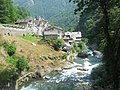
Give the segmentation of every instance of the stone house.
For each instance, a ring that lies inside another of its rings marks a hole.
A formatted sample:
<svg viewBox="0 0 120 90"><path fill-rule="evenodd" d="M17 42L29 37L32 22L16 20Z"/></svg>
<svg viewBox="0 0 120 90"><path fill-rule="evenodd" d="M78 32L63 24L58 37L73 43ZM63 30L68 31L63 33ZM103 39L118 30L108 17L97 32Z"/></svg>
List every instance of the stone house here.
<svg viewBox="0 0 120 90"><path fill-rule="evenodd" d="M39 17L37 18L31 18L24 20L18 20L14 23L22 27L28 31L30 31L30 32L35 34L40 35L42 36L42 32L47 28L48 24L49 23L45 20Z"/></svg>
<svg viewBox="0 0 120 90"><path fill-rule="evenodd" d="M15 23L15 24L20 26L25 29L25 28L32 27L32 22L33 24L32 19L27 19L25 20L17 20Z"/></svg>
<svg viewBox="0 0 120 90"><path fill-rule="evenodd" d="M60 38L61 40L62 36L62 28L61 27L53 26L49 25L45 30L44 33L44 37L47 38L55 39Z"/></svg>

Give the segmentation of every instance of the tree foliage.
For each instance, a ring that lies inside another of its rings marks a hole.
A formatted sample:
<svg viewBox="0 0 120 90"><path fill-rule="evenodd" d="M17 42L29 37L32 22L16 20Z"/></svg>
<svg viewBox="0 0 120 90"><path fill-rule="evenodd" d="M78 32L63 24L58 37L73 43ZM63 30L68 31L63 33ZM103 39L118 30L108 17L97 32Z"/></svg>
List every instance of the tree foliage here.
<svg viewBox="0 0 120 90"><path fill-rule="evenodd" d="M53 48L56 50L59 50L63 48L64 42L62 39L56 39L53 44Z"/></svg>
<svg viewBox="0 0 120 90"><path fill-rule="evenodd" d="M28 68L28 62L26 58L24 56L20 57L19 57L15 55L12 56L7 58L6 61L11 64L16 68L18 72L20 72Z"/></svg>
<svg viewBox="0 0 120 90"><path fill-rule="evenodd" d="M4 42L3 41L2 45L5 49L9 56L10 56L14 55L16 51L16 47L14 43Z"/></svg>
<svg viewBox="0 0 120 90"><path fill-rule="evenodd" d="M14 6L13 1L14 0L0 0L0 23L6 24L9 23L13 23L18 19L24 18L28 16L29 14L29 12L23 8Z"/></svg>
<svg viewBox="0 0 120 90"><path fill-rule="evenodd" d="M16 73L16 70L14 66L13 65L10 65L6 66L2 66L3 68L4 69L0 70L0 85L1 85L11 80Z"/></svg>
<svg viewBox="0 0 120 90"><path fill-rule="evenodd" d="M16 67L20 72L28 68L28 63L26 58L24 57L18 57L18 59L16 63Z"/></svg>
<svg viewBox="0 0 120 90"><path fill-rule="evenodd" d="M96 24L96 27L100 32L97 33L101 33L101 36L105 36L102 38L104 38L106 42L106 47L105 45L104 51L103 64L105 65L105 69L107 73L108 76L111 77L110 83L111 82L113 82L113 86L114 90L118 90L120 87L120 77L119 79L120 73L120 68L119 70L120 63L119 65L120 61L119 62L120 58L120 54L119 52L120 46L120 22L119 24L120 19L119 15L120 13L119 14L120 8L120 4L119 0L69 0L72 1L76 4L78 8L75 9L75 14L78 11L82 12L81 13L81 15L85 15L85 13L88 13L93 11L94 9L94 11L97 16L100 15L102 16L96 20L100 20L96 23L94 24L93 21L92 24L94 28L94 26ZM91 27L90 23L89 22L90 29ZM97 24L99 23L99 28ZM119 17L116 17L114 16L118 16ZM109 82L108 85L110 84ZM89 21L91 22L91 21L93 20Z"/></svg>

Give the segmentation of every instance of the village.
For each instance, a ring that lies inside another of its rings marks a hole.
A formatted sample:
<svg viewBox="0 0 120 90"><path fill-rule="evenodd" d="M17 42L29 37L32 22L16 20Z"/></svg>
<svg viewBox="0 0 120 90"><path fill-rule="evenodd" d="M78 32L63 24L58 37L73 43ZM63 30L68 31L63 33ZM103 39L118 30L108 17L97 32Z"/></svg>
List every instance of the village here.
<svg viewBox="0 0 120 90"><path fill-rule="evenodd" d="M53 39L53 40L59 38L59 39L63 39L64 41L64 48L62 49L66 50L69 50L72 46L73 43L79 43L81 40L82 36L81 32L65 32L64 33L63 28L56 26L51 25L48 23L49 22L40 17L36 17L34 18L32 17L27 18L29 19L19 20L16 21L14 26L4 25L1 27L0 26L0 30L1 34L5 35L14 36L14 35L17 36L30 35L34 35L41 36L41 37Z"/></svg>

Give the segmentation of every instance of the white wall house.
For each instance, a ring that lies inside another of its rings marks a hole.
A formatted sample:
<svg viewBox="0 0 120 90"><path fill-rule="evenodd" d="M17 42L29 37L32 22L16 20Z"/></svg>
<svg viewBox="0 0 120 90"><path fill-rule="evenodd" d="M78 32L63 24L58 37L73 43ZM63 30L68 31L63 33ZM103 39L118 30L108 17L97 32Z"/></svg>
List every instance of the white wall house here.
<svg viewBox="0 0 120 90"><path fill-rule="evenodd" d="M74 42L78 43L79 42L81 41L82 36L81 32L65 32L63 36L63 40L67 43L72 44Z"/></svg>
<svg viewBox="0 0 120 90"><path fill-rule="evenodd" d="M79 43L81 40L82 36L81 32L72 32L71 37L76 43Z"/></svg>

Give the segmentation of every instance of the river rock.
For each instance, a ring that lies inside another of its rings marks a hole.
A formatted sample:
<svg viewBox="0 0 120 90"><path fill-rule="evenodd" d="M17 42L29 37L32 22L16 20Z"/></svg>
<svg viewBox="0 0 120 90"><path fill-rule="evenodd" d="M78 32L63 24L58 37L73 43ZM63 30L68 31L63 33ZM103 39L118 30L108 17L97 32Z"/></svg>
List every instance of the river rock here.
<svg viewBox="0 0 120 90"><path fill-rule="evenodd" d="M82 72L84 68L82 67L78 67L77 70L82 70Z"/></svg>
<svg viewBox="0 0 120 90"><path fill-rule="evenodd" d="M34 73L37 75L35 76L41 78L41 73L39 72Z"/></svg>
<svg viewBox="0 0 120 90"><path fill-rule="evenodd" d="M88 58L88 54L84 52L80 52L79 54L78 52L78 57L83 58Z"/></svg>
<svg viewBox="0 0 120 90"><path fill-rule="evenodd" d="M84 58L86 59L82 59L85 61L91 61L87 58Z"/></svg>
<svg viewBox="0 0 120 90"><path fill-rule="evenodd" d="M43 79L45 79L49 80L50 78L50 76L44 76Z"/></svg>
<svg viewBox="0 0 120 90"><path fill-rule="evenodd" d="M84 83L84 81L82 80L78 81L81 83Z"/></svg>
<svg viewBox="0 0 120 90"><path fill-rule="evenodd" d="M93 51L89 50L87 52L88 55L94 56L93 53Z"/></svg>
<svg viewBox="0 0 120 90"><path fill-rule="evenodd" d="M102 58L103 54L99 51L95 50L93 52L94 56L98 58Z"/></svg>
<svg viewBox="0 0 120 90"><path fill-rule="evenodd" d="M34 46L36 46L36 44L34 43L30 43Z"/></svg>

